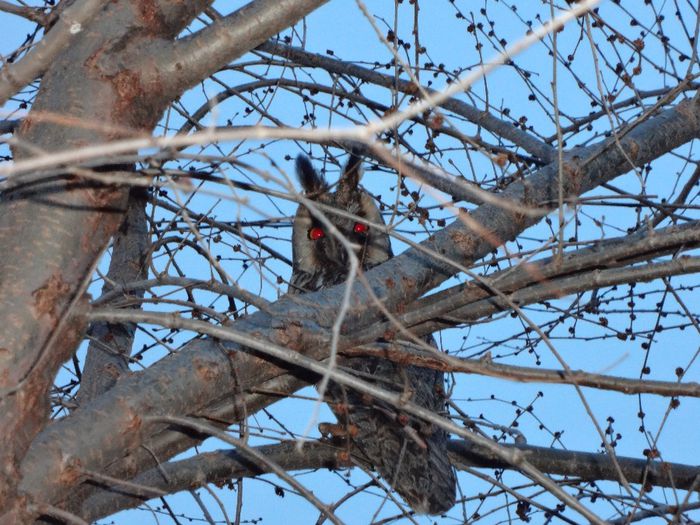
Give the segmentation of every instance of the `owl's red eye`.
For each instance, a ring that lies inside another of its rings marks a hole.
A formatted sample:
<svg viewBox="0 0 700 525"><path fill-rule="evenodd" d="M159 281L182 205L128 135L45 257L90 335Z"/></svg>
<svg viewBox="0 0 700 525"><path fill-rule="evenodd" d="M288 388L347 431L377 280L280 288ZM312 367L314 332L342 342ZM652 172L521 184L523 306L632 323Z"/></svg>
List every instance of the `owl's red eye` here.
<svg viewBox="0 0 700 525"><path fill-rule="evenodd" d="M322 228L318 227L312 227L308 232L308 238L315 241L324 237L325 233Z"/></svg>
<svg viewBox="0 0 700 525"><path fill-rule="evenodd" d="M362 223L357 222L354 224L353 231L356 233L367 233L369 230L369 225Z"/></svg>

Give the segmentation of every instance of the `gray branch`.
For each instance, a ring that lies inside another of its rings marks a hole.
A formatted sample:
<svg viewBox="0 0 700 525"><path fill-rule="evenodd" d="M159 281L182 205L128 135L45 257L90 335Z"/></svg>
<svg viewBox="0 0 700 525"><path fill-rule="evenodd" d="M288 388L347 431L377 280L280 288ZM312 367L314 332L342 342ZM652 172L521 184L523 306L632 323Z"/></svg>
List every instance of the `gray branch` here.
<svg viewBox="0 0 700 525"><path fill-rule="evenodd" d="M76 399L79 404L85 404L90 400L105 392L114 385L119 377L128 372L128 360L131 353L136 326L130 323L117 325L106 323L95 323L90 330L90 341L82 374L80 388ZM145 214L146 194L142 188L135 187L130 191L129 204L122 224L114 239L109 268L102 291L105 294L126 283L147 278L148 268L146 258L150 241L150 237ZM144 297L144 288L133 292L138 297Z"/></svg>
<svg viewBox="0 0 700 525"><path fill-rule="evenodd" d="M150 61L153 56L157 57L157 81L162 82L165 89L177 93L203 79L234 59L239 57L272 36L293 24L327 2L329 0L253 0L233 13L216 21L198 32L175 43L165 41L153 43L153 48L134 57L137 63L142 57ZM151 62L143 64L151 69ZM139 67L138 62L134 67Z"/></svg>
<svg viewBox="0 0 700 525"><path fill-rule="evenodd" d="M104 3L98 0L76 0L75 3L65 9L51 29L28 54L23 57L19 62L5 65L0 71L0 106L4 104L14 93L43 73L52 63L55 58L62 52L74 36L85 30L85 25L104 7Z"/></svg>
<svg viewBox="0 0 700 525"><path fill-rule="evenodd" d="M84 503L80 515L92 521L112 514L117 511L135 507L153 497L154 492L164 492L170 494L203 486L209 483L222 484L234 479L255 477L271 472L268 464L251 461L249 456L234 450L220 450L201 454L185 460L169 462L147 471L127 483L101 483L99 479L90 482L100 488ZM500 445L506 448L512 448L522 452L530 463L544 473L552 475L564 475L584 481L619 480L619 472L608 455L598 453L591 453L525 445ZM295 441L287 441L279 444L256 447L258 454L289 471L324 468L340 469L361 463L361 458L353 456L353 462L343 461L343 454L348 452L348 444L340 447L327 442L306 442L300 454ZM626 479L632 483L687 490L693 488L696 477L700 475L700 467L619 456L615 459ZM452 440L448 444L450 459L454 467L461 470L474 467L513 469L481 446L462 440Z"/></svg>
<svg viewBox="0 0 700 525"><path fill-rule="evenodd" d="M414 95L418 93L419 89L413 82L397 79L392 75L387 75L353 64L322 55L309 52L303 49L287 45L274 41L268 41L261 45L257 49L266 53L278 55L293 61L302 66L317 67L334 74L354 77L383 87L396 89L404 93ZM540 141L531 135L517 128L511 123L506 122L495 117L488 112L477 108L457 99L451 98L440 105L446 109L467 119L478 126L482 127L495 135L503 138L522 148L544 162L551 162L555 156L555 149ZM432 95L436 90L421 85L420 89Z"/></svg>
<svg viewBox="0 0 700 525"><path fill-rule="evenodd" d="M4 1L0 1L0 11L12 14L21 17L38 24L45 25L47 17L40 8L29 7L17 5Z"/></svg>

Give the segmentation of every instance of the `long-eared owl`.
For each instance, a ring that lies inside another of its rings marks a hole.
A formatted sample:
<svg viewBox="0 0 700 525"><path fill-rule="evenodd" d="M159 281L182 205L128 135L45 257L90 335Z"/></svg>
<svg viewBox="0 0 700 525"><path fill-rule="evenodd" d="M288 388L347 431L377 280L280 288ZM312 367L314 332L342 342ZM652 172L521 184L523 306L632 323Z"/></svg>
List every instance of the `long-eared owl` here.
<svg viewBox="0 0 700 525"><path fill-rule="evenodd" d="M373 467L416 513L442 514L455 504L455 477L447 455L447 434L442 430L405 414L401 414L397 408L331 382L326 393L328 401L340 424L353 427L354 454L366 468ZM359 187L360 159L351 156L334 190L313 167L306 156L298 156L296 163L297 174L307 198L367 220L370 224L327 212L326 217L351 244L363 270L368 270L392 257L389 236L381 229L370 225L385 225L382 217L371 196ZM296 294L314 291L344 282L348 276L349 260L347 249L303 206L299 206L293 225L293 272L288 293ZM436 413L444 412L445 407L443 373L414 366L402 366L373 356L340 361L345 369L372 383L399 394Z"/></svg>

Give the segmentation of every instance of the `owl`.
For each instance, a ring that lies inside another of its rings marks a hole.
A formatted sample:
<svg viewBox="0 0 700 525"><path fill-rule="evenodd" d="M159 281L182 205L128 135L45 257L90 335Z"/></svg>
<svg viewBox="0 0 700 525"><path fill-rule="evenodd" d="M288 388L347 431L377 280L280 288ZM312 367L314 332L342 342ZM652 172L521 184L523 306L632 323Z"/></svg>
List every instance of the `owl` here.
<svg viewBox="0 0 700 525"><path fill-rule="evenodd" d="M442 514L455 504L456 479L447 455L447 434L442 430L401 412L395 407L331 382L326 391L327 400L340 425L353 430L347 433L353 441L353 453L363 467L378 472L389 486L395 490L417 514ZM389 237L378 225L385 225L380 211L369 194L359 187L360 173L360 159L351 156L334 190L314 168L308 158L302 155L296 159L296 172L307 198L367 220L370 224L327 212L326 217L352 245L362 269L366 271L393 257ZM303 206L299 206L293 224L293 270L288 293L297 294L314 291L344 282L348 278L349 260L347 249ZM340 361L345 370L414 402L436 413L445 412L444 373L414 366L402 366L376 357L362 357ZM431 336L427 342L435 344Z"/></svg>

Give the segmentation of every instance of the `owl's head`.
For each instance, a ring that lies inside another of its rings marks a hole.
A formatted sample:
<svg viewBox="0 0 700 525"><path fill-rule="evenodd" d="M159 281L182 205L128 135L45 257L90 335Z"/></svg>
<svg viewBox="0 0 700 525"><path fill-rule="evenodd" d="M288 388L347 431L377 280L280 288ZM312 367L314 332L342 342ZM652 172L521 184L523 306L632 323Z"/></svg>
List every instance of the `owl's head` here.
<svg viewBox="0 0 700 525"><path fill-rule="evenodd" d="M358 186L361 175L359 158L351 156L337 184L334 188L315 170L306 156L300 155L296 161L297 175L307 198L313 201L351 214L354 218L342 216L328 211L323 211L325 216L352 246L363 270L367 270L387 260L392 256L389 237L382 229L357 219L365 219L370 223L383 226L384 222L379 210L370 195ZM293 272L289 289L290 293L302 293L337 284L346 279L349 265L348 250L333 233L303 205L298 208L294 221L292 238L293 248Z"/></svg>

